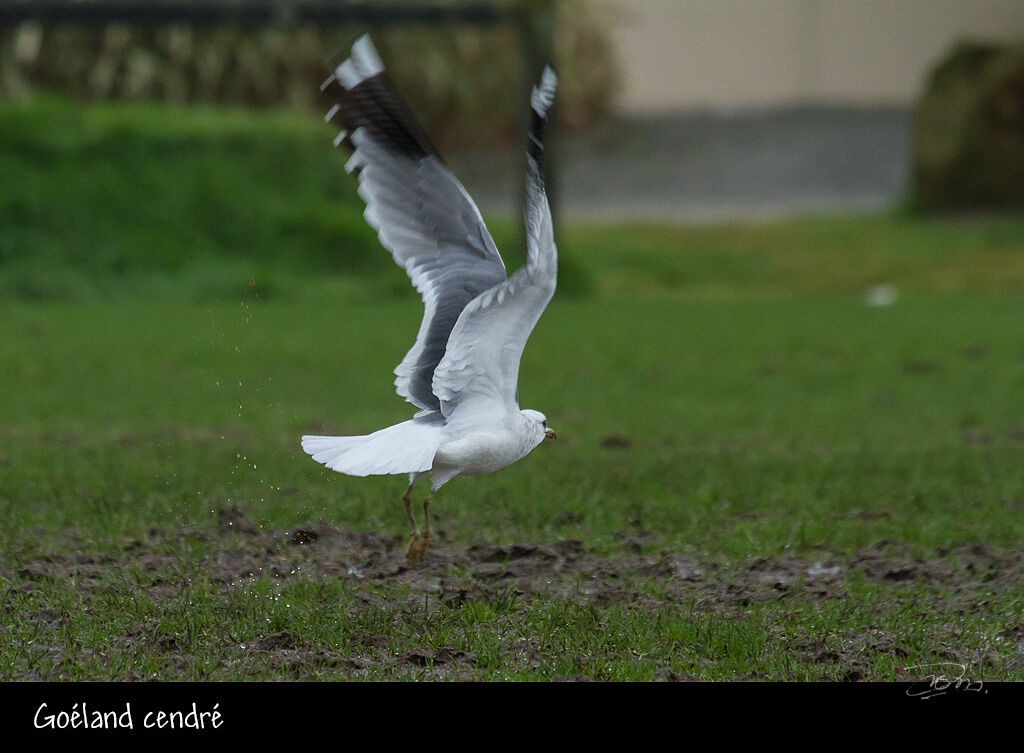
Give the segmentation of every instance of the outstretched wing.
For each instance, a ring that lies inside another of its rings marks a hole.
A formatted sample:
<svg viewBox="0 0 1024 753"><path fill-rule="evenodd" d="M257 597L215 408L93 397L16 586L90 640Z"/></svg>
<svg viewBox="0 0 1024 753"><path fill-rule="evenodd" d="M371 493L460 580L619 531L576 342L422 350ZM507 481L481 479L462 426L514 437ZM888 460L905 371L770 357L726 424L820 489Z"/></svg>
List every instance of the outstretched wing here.
<svg viewBox="0 0 1024 753"><path fill-rule="evenodd" d="M397 263L404 268L423 299L425 311L416 342L395 370L397 393L424 410L438 410L441 404L431 389L434 372L444 353L450 334L463 309L474 297L507 279L504 264L473 200L443 162L392 84L368 34L355 41L350 54L321 88L335 100L325 120L340 122L344 128L335 143L347 145L353 152L345 168L359 177L359 193L366 203L364 216Z"/></svg>
<svg viewBox="0 0 1024 753"><path fill-rule="evenodd" d="M506 281L474 298L462 312L450 336L445 354L433 376L433 391L440 400L442 413L451 421L461 415L470 421L475 412L472 408L484 402L491 404L497 403L507 410L518 410L517 383L521 355L528 338L555 291L557 275L557 254L553 236L552 219L544 185L543 166L543 137L548 111L553 101L557 77L548 66L531 96L532 118L527 159L526 201L524 213L527 247L527 263Z"/></svg>

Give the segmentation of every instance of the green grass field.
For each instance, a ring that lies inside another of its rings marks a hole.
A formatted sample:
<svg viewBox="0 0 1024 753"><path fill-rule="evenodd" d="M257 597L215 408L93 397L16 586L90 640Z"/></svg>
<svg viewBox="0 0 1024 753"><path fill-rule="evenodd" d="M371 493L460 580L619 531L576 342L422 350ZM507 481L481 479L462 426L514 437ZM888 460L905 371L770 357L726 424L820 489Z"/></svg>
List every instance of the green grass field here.
<svg viewBox="0 0 1024 753"><path fill-rule="evenodd" d="M327 128L294 115L74 105L44 98L27 104L0 103L0 501L0 679L897 679L923 678L932 662L975 679L1024 678L1024 218L829 217L750 225L560 227L563 286L526 347L520 380L521 404L544 411L560 437L497 475L453 480L435 499L436 547L421 570L405 567L404 478L350 478L324 470L300 451L303 432L364 433L412 415L391 388L391 371L411 344L421 313L419 301L361 220L361 207ZM501 216L488 220L510 267L519 264L516 224ZM900 298L888 307L865 305L867 287L895 284Z"/></svg>

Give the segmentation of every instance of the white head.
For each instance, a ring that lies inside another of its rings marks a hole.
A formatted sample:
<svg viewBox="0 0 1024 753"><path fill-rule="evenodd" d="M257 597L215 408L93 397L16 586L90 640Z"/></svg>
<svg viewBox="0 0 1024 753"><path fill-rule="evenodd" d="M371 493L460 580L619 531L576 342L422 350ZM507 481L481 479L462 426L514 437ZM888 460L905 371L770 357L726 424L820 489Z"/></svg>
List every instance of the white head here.
<svg viewBox="0 0 1024 753"><path fill-rule="evenodd" d="M536 435L536 443L540 444L545 438L550 439L556 439L556 434L552 429L548 428L546 416L538 411L527 409L523 409L521 414L526 421L528 426L532 429Z"/></svg>

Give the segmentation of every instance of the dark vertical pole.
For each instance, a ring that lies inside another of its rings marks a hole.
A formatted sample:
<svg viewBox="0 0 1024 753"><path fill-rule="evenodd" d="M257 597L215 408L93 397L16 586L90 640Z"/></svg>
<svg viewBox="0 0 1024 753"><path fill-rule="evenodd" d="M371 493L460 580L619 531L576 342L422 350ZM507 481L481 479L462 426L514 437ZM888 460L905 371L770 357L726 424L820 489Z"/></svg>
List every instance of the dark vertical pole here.
<svg viewBox="0 0 1024 753"><path fill-rule="evenodd" d="M517 24L524 67L525 90L524 133L528 133L529 115L529 96L533 86L537 83L544 66L549 63L557 69L554 52L557 0L520 0L517 9ZM558 180L555 118L557 114L557 94L556 103L549 115L544 147L546 191L551 208L555 231L557 237L559 224L555 218L557 214ZM518 203L522 205L525 195L525 170L526 138L520 149L522 168L519 173L524 177L520 180ZM522 246L525 250L525 235Z"/></svg>

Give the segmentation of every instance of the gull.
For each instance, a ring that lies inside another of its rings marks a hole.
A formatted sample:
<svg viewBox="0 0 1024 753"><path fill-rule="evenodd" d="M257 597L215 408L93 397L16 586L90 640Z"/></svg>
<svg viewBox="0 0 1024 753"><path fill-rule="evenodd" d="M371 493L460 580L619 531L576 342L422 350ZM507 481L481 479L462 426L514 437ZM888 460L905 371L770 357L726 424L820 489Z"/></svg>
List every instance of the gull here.
<svg viewBox="0 0 1024 753"><path fill-rule="evenodd" d="M424 314L415 343L394 371L396 392L419 409L411 419L363 436L302 436L302 449L329 469L353 476L408 474L409 484L402 499L412 528L407 556L411 564L420 564L428 549L431 533L429 508L434 493L455 476L490 473L520 460L546 439L556 438L543 413L519 408L517 383L521 356L528 338L556 289L557 255L543 172L543 134L556 88L556 73L547 65L531 95L532 114L528 143L524 215L527 261L511 278L474 202L438 154L393 85L368 34L354 42L350 55L320 87L334 102L324 120L339 123L343 129L334 142L352 151L345 170L358 176L358 192L365 202L364 217L423 298ZM414 485L430 473L430 493L423 502L424 530L419 529L410 503Z"/></svg>

